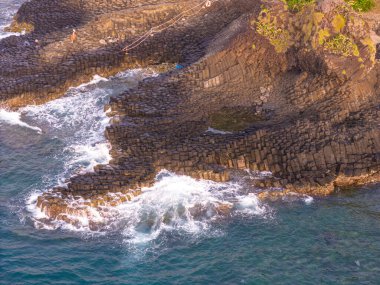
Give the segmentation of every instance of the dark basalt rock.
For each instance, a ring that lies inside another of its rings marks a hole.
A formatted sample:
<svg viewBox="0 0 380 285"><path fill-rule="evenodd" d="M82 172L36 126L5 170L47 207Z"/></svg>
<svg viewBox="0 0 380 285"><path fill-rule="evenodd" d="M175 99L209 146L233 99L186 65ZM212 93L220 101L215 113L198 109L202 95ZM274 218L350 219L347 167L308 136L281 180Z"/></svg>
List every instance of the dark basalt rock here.
<svg viewBox="0 0 380 285"><path fill-rule="evenodd" d="M379 63L374 59L375 52L370 40L370 29L360 16L343 3L337 2L325 13L320 5L310 6L296 14L287 10L282 1L220 0L191 17L149 38L140 46L125 55L120 52L121 47L132 39L91 49L91 44L99 42L100 37L81 47L71 46L65 42L63 46L73 48L53 64L56 43L44 44L44 48L30 49L40 58L46 58L48 66L61 72L60 77L69 82L79 74L88 76L95 70L114 70L141 64L145 66L167 62L181 62L185 68L164 73L157 77L144 80L137 88L121 94L110 101L112 124L106 129L106 136L112 146L112 160L109 165L98 165L94 172L73 177L67 187L56 189L39 197L38 206L51 218L67 220L70 214L86 215L86 210L75 208L67 201L76 197L88 199L91 206L116 205L140 193L131 190L151 185L157 172L166 169L198 178L226 181L230 178L230 170L264 170L273 172L273 178L258 181L256 187L281 187L281 192L262 192L261 198L274 197L292 192L322 196L331 193L335 187L380 181L380 110L378 86ZM89 20L79 30L79 35L89 29L103 31L102 39L109 33L120 35L134 32L136 37L153 26L163 22L188 7L188 3L160 4L137 8L128 14L130 4L119 1L106 1L121 5L105 5L105 16L91 9L92 0L80 9L88 10ZM231 126L243 118L230 110L240 110L251 119L222 133L208 131L215 123L215 114L222 115L226 113L234 122L230 124L224 120L222 125ZM11 79L5 85L10 91L4 95L8 102L17 102L17 92L12 81L18 78L11 70L0 75ZM60 81L41 76L51 87L62 86ZM106 20L112 22L107 29L104 24ZM349 49L340 45L342 38ZM26 82L34 79L24 75ZM109 193L121 193L111 197ZM13 48L3 47L8 52ZM64 34L60 29L56 34Z"/></svg>

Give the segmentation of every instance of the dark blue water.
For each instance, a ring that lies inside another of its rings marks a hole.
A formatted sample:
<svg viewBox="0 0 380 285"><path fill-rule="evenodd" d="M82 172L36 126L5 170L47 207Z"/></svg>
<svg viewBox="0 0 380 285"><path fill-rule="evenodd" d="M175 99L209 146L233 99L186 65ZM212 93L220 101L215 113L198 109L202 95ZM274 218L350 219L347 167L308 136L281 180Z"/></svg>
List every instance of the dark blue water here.
<svg viewBox="0 0 380 285"><path fill-rule="evenodd" d="M169 234L158 237L156 241L136 249L126 246L119 235L108 235L101 237L84 237L74 232L37 230L28 222L20 222L18 215L5 205L1 209L1 224L0 237L1 259L0 263L2 284L379 284L380 276L379 260L380 256L380 210L379 206L380 190L375 188L337 194L329 198L316 200L313 204L306 206L302 203L279 203L271 205L275 210L274 219L242 218L228 219L213 225L223 233L213 237L186 237ZM21 197L23 192L22 188L2 189L2 200L17 204L14 197Z"/></svg>

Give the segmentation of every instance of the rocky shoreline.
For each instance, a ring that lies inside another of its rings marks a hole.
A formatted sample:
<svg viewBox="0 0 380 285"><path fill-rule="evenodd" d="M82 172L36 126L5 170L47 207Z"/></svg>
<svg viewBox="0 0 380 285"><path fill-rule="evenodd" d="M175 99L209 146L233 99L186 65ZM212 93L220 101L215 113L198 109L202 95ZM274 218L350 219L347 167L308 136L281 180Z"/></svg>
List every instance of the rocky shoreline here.
<svg viewBox="0 0 380 285"><path fill-rule="evenodd" d="M85 1L73 0L44 2L40 0L33 0L24 4L17 15L11 29L26 27L32 32L22 37L10 37L0 42L0 65L8 67L0 69L0 98L2 103L11 107L18 107L32 102L41 103L60 96L67 87L85 81L94 74L109 75L123 69L164 64L169 66L179 63L183 68L165 71L157 77L146 79L136 88L111 99L110 104L112 121L105 134L112 146L111 154L113 158L108 165L98 165L94 172L73 177L66 188L57 188L40 196L37 205L50 218L75 223L70 217L87 215L86 207L114 206L139 194L142 187L152 185L155 175L163 169L198 178L227 181L239 171L269 171L274 175L268 179L256 180L252 187L258 188L260 198L273 198L293 192L311 195L328 195L337 187L380 181L380 95L378 90L380 66L375 58L376 48L371 36L373 32L362 16L342 1L320 1L297 12L290 11L283 1L220 0L208 2L178 1L174 2L152 1ZM165 23L180 13L190 10L184 18L162 31L156 31L141 44L125 53L121 50L155 26ZM78 30L78 41L72 44L68 38L73 27ZM200 9L190 9L199 4Z"/></svg>

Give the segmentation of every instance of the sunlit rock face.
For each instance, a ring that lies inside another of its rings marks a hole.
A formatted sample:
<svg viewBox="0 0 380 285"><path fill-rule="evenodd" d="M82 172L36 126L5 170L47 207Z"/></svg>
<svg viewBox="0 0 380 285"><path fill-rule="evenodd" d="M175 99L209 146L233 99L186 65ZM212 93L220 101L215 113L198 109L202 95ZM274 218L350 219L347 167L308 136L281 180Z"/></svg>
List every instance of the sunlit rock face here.
<svg viewBox="0 0 380 285"><path fill-rule="evenodd" d="M291 11L283 1L264 1L258 20L254 17L251 22L257 32L269 41L278 53L291 53L297 60L297 67L309 72L316 73L326 72L344 80L364 79L373 67L375 63L376 48L371 38L370 29L366 21L344 1L329 1L325 0L302 7L299 11Z"/></svg>

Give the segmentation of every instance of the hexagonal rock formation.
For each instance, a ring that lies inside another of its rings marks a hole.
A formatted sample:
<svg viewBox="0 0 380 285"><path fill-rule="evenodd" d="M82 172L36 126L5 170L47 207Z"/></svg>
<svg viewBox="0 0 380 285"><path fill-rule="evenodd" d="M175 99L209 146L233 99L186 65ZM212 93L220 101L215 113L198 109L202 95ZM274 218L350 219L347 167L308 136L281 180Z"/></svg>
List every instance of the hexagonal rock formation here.
<svg viewBox="0 0 380 285"><path fill-rule="evenodd" d="M168 72L141 82L137 88L110 100L112 122L105 133L112 146L112 160L109 165L98 165L94 172L73 177L66 188L57 188L39 197L37 204L49 217L74 223L72 215L87 215L86 206L116 205L138 194L141 187L152 184L156 173L163 168L195 177L223 181L228 181L231 169L267 170L273 172L273 178L259 182L259 187L275 186L285 190L276 193L262 192L261 197L281 195L290 191L318 195L330 194L336 186L347 185L379 181L380 161L380 111L378 85L379 66L374 57L376 52L371 40L369 26L342 1L323 1L306 7L297 13L289 11L283 1L218 0L185 21L181 21L146 41L128 54L126 62L158 62L164 58L180 61L186 68Z"/></svg>
<svg viewBox="0 0 380 285"><path fill-rule="evenodd" d="M203 16L207 13L207 9L201 5L195 9L190 9L206 1L176 1L170 2L155 0L114 0L110 1L54 0L47 2L43 0L30 0L21 7L9 29L15 32L23 30L31 32L19 37L13 36L0 41L0 105L6 105L14 108L30 104L40 104L60 96L71 86L75 86L90 80L94 74L109 76L128 68L146 67L163 63L172 63L189 61L193 58L200 58L196 54L202 52L201 42L204 38L212 36L213 30L206 31L192 38L190 34L183 35L182 39L175 42L169 42L164 39L169 31L164 31L151 38L149 43L145 42L138 49L131 51L128 56L122 50L125 45L133 42L152 28L171 20L180 13L184 12L184 19L188 20L182 24L189 23L188 30L193 29L191 20L200 9ZM242 13L243 6L227 13L227 18L220 21L220 29ZM69 40L74 27L77 32L77 41L73 43ZM217 9L224 14L225 7L219 4ZM156 48L154 42L160 42L161 50Z"/></svg>

